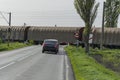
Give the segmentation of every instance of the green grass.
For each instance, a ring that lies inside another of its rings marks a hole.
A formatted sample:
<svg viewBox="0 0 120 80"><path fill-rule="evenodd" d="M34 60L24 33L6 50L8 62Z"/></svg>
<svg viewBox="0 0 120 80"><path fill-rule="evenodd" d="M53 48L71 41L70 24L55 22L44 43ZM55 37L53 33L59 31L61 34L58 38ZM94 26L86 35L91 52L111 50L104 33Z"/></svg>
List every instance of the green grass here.
<svg viewBox="0 0 120 80"><path fill-rule="evenodd" d="M76 80L120 80L120 79L119 75L111 70L106 68L100 64L95 60L91 57L85 54L84 49L79 47L80 48L72 47L74 46L69 46L65 48L66 51L68 56L69 56L71 63L72 64L75 75Z"/></svg>
<svg viewBox="0 0 120 80"><path fill-rule="evenodd" d="M1 43L0 46L0 51L6 51L15 49L20 48L27 46L29 46L27 44L16 42L12 42L14 43L9 43L9 47L7 43Z"/></svg>
<svg viewBox="0 0 120 80"><path fill-rule="evenodd" d="M101 55L102 57L102 62L104 65L107 64L112 64L110 65L114 68L112 69L116 71L120 74L120 50L118 49L107 49L101 50L97 49L93 49L91 50L92 54L90 54L94 56L95 55Z"/></svg>

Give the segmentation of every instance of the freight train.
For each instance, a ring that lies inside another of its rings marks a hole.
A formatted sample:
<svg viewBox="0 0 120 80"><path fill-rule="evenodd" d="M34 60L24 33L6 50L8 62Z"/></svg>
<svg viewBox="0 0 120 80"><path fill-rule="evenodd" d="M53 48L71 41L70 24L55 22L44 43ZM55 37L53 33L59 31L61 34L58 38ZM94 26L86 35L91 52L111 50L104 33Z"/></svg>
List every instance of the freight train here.
<svg viewBox="0 0 120 80"><path fill-rule="evenodd" d="M32 40L36 43L42 42L44 39L56 39L60 41L58 42L68 42L73 43L77 40L74 38L74 32L77 31L75 30L80 28L78 27L36 27L28 26L24 27L20 26L10 26L12 27L5 26L1 26L0 29L0 37L3 41L7 41L9 39L11 41L20 41L20 42Z"/></svg>
<svg viewBox="0 0 120 80"><path fill-rule="evenodd" d="M9 39L11 41L18 41L22 42L32 40L36 43L38 43L44 40L45 39L49 39L54 38L52 39L57 39L60 41L58 42L65 43L75 43L77 39L82 42L82 43L84 42L83 39L83 33L84 27L43 27L45 26L41 27L36 27L28 26L24 27L20 26L10 26L12 27L5 26L1 26L0 29L0 38L1 38L3 42L8 40ZM105 28L104 31L103 45L107 47L120 47L120 28ZM93 28L95 30L91 31L91 34L93 35L91 44L94 46L99 46L101 42L101 32L102 32L101 28ZM75 37L75 34L77 31L79 35L78 38Z"/></svg>

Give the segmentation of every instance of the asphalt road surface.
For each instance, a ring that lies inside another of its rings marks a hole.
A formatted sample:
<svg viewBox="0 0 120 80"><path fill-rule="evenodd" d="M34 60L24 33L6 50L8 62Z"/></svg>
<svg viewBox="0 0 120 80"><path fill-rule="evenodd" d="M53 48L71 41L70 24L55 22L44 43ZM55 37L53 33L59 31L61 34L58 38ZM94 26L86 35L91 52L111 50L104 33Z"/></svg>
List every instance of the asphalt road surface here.
<svg viewBox="0 0 120 80"><path fill-rule="evenodd" d="M59 53L57 54L53 54L49 52L45 53L42 53L42 48L39 44L38 46L32 46L15 50L11 51L0 52L0 80L74 80L74 78L72 70L67 57L63 48L63 46L60 46Z"/></svg>

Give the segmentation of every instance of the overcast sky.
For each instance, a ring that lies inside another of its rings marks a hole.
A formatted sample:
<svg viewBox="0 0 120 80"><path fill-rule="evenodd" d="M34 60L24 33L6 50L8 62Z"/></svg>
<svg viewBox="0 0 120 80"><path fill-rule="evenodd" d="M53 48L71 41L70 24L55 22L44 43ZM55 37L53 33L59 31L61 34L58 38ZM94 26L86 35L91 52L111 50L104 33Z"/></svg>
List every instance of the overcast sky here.
<svg viewBox="0 0 120 80"><path fill-rule="evenodd" d="M0 10L5 11L39 11L54 10L70 10L74 9L73 4L73 0L0 0Z"/></svg>
<svg viewBox="0 0 120 80"><path fill-rule="evenodd" d="M9 12L14 12L12 13L21 12L36 12L40 11L38 12L47 11L68 11L66 10L70 11L74 11L77 16L78 14L77 15L76 11L73 4L74 0L0 0L0 11ZM98 16L99 18L97 19L96 20L95 24L99 24L97 23L101 21L101 17L100 19L101 15L102 17L102 4L104 0L97 0L95 1L100 2L101 5L100 6L98 12ZM96 21L99 20L100 20L100 21Z"/></svg>

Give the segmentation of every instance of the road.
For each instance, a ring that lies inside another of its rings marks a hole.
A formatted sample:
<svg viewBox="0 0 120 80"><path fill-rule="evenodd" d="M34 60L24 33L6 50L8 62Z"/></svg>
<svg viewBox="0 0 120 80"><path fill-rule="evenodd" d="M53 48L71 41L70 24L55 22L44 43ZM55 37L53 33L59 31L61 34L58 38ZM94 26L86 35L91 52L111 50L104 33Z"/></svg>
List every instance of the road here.
<svg viewBox="0 0 120 80"><path fill-rule="evenodd" d="M72 80L74 79L70 64L69 63L68 59L63 48L63 46L61 46L58 54L56 55L57 54L46 53L42 53L42 48L39 44L38 46L32 46L15 50L11 51L0 52L0 80Z"/></svg>

